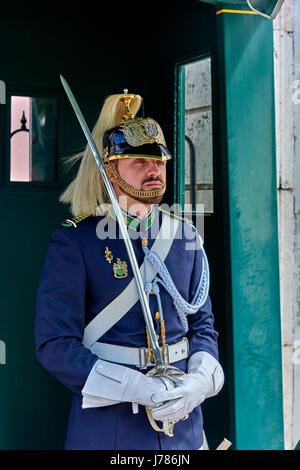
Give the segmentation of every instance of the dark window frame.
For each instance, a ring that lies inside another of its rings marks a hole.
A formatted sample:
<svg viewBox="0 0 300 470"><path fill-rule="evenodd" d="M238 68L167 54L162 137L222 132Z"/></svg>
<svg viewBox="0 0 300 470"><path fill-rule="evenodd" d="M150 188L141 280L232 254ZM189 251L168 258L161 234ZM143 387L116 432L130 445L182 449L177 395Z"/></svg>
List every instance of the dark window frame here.
<svg viewBox="0 0 300 470"><path fill-rule="evenodd" d="M5 146L4 150L5 158L5 165L3 177L3 188L20 189L35 189L39 188L43 189L54 189L61 188L63 184L62 171L63 170L61 158L63 155L63 129L62 125L63 121L63 93L55 91L38 89L39 90L27 89L6 88L6 95L5 138ZM10 181L10 144L11 122L11 96L20 96L36 98L48 98L57 100L57 120L56 124L57 136L55 155L55 181Z"/></svg>

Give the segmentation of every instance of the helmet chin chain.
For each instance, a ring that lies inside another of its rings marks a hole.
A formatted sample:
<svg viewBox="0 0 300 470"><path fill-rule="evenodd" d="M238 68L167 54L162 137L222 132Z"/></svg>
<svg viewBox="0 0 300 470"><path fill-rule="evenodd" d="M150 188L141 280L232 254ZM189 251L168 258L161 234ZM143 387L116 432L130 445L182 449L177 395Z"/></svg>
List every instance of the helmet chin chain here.
<svg viewBox="0 0 300 470"><path fill-rule="evenodd" d="M162 196L166 190L166 182L162 188L149 191L144 191L134 188L124 181L119 174L116 168L109 161L106 169L108 177L113 177L119 186L125 193L129 195L135 199L138 198L142 198L144 199Z"/></svg>

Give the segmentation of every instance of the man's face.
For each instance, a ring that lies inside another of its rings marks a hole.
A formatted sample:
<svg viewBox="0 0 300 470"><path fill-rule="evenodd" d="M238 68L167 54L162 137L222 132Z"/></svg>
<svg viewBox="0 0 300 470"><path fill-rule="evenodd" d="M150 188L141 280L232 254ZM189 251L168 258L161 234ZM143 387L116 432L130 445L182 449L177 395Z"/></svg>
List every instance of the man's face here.
<svg viewBox="0 0 300 470"><path fill-rule="evenodd" d="M118 162L118 171L120 175L128 184L136 189L144 191L149 191L162 188L166 181L166 161L162 161L153 159L139 158L130 158L128 159L120 159Z"/></svg>
<svg viewBox="0 0 300 470"><path fill-rule="evenodd" d="M167 162L153 159L137 158L131 158L127 159L119 159L115 164L120 177L130 186L135 189L142 191L148 191L159 190L166 184L166 163ZM123 187L120 188L117 182L112 177L111 181L114 183L116 195L120 197L123 193L135 200L147 204L158 204L161 200L163 196L159 195L148 197L133 195Z"/></svg>

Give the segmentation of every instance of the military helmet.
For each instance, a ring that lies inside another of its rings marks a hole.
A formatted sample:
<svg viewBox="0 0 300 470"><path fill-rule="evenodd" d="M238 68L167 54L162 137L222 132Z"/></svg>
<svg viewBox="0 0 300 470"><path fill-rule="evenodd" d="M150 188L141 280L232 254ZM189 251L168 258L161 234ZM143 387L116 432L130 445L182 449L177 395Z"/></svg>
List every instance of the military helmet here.
<svg viewBox="0 0 300 470"><path fill-rule="evenodd" d="M166 146L163 134L160 126L154 119L141 117L135 117L130 110L130 102L136 95L126 94L122 97L125 105L125 113L122 119L123 123L118 126L108 130L104 133L103 140L103 159L104 163L114 160L128 158L147 158L164 161L172 158Z"/></svg>

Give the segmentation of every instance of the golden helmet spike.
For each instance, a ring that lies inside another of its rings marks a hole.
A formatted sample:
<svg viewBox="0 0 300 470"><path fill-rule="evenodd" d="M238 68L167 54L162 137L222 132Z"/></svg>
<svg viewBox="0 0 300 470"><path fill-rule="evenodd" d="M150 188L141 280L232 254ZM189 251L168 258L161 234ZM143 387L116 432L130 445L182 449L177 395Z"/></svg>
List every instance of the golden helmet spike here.
<svg viewBox="0 0 300 470"><path fill-rule="evenodd" d="M136 115L131 112L130 107L131 101L137 96L134 94L130 94L128 93L128 89L124 89L124 94L121 99L124 103L125 109L125 113L122 118L123 123L129 119L134 119L135 116Z"/></svg>

